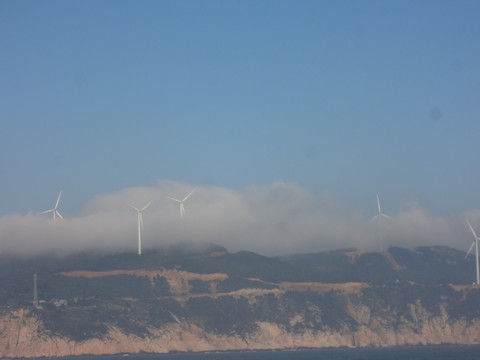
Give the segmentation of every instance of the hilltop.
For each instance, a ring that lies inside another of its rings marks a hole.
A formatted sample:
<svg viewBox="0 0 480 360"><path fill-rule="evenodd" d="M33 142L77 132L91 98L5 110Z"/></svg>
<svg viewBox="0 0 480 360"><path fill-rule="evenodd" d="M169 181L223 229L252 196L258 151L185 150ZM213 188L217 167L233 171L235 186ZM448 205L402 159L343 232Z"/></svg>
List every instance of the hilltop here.
<svg viewBox="0 0 480 360"><path fill-rule="evenodd" d="M385 252L359 252L353 249L275 257L269 257L246 251L231 253L219 246L211 245L203 247L181 246L147 251L141 256L132 253L76 254L61 258L48 256L26 259L3 256L0 260L0 350L1 357L27 357L138 352L192 351L340 346L382 346L418 344L459 343L464 344L477 343L480 339L480 289L472 285L474 264L473 257L464 258L464 253L448 247L391 248ZM33 273L38 274L39 309L33 306Z"/></svg>

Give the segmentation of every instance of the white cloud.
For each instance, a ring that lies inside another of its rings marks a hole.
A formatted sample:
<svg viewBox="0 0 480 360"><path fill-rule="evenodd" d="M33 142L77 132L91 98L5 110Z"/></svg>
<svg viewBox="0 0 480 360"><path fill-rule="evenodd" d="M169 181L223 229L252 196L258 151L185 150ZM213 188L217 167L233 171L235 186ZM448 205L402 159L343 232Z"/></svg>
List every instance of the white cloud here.
<svg viewBox="0 0 480 360"><path fill-rule="evenodd" d="M30 255L41 252L54 252L62 254L74 251L95 249L136 251L137 241L137 224L135 211L126 204L142 207L152 200L152 204L143 214L145 226L142 237L144 250L180 242L213 243L224 246L231 251L248 250L270 255L329 250L350 247L366 250L378 250L381 238L387 246L445 245L462 249L467 248L472 240L463 220L464 215L480 224L480 211L471 211L466 214L444 218L429 216L418 204L411 204L381 224L368 222L373 213L343 209L330 195L317 198L307 190L293 183L276 182L265 186L252 186L240 191L220 187L198 186L163 180L157 186L129 188L116 193L98 196L87 202L79 216L55 221L49 216L30 213L26 215L11 214L0 218L0 252ZM179 215L179 205L167 197L184 198L195 187L197 191L185 202L186 216L182 219Z"/></svg>

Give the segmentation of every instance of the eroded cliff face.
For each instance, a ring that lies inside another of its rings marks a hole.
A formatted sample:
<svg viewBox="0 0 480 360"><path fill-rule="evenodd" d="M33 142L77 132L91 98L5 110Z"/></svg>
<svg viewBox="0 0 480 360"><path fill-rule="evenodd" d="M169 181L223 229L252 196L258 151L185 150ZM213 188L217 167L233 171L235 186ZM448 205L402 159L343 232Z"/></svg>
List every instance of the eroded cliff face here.
<svg viewBox="0 0 480 360"><path fill-rule="evenodd" d="M292 257L282 260L269 258L246 252L235 254L220 252L181 255L158 252L140 258L131 254L110 255L99 259L78 255L73 265L58 260L54 267L49 261L38 278L39 307L31 303L31 285L20 270L30 263L12 261L4 266L3 273L18 274L16 278L4 277L0 291L0 358L138 353L164 353L172 351L203 351L281 349L336 347L371 347L438 344L480 344L480 286L461 285L467 269L463 254L443 248L426 248L416 252L394 248L389 254L339 252Z"/></svg>
<svg viewBox="0 0 480 360"><path fill-rule="evenodd" d="M0 318L0 358L54 356L64 356L88 354L100 355L107 354L148 352L153 353L165 353L171 351L255 350L262 349L288 349L302 347L316 348L327 347L399 346L404 345L451 344L478 344L480 340L480 320L450 319L445 304L441 304L438 314L429 313L419 300L407 305L409 314L398 317L395 324L389 319L375 314L379 310L371 308L368 304L348 301L346 305L347 314L354 320L354 326L346 324L338 329L325 327L321 330L309 329L306 325L311 321L302 312L290 314L289 319L290 328L278 323L266 321L256 321L254 330L241 334L223 334L207 330L201 323L197 323L193 320L178 320L161 326L148 328L148 334L141 336L126 332L116 326L109 326L107 333L100 338L92 338L81 341L75 341L67 337L54 334L45 327L35 310L21 309L9 312L5 310ZM294 332L295 326L299 329Z"/></svg>

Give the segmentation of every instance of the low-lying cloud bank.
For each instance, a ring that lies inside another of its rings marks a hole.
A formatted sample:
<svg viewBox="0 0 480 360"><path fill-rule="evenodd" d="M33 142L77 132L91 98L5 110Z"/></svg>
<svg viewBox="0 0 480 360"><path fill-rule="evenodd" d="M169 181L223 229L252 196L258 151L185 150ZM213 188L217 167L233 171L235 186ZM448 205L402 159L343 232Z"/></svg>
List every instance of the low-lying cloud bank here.
<svg viewBox="0 0 480 360"><path fill-rule="evenodd" d="M417 246L444 245L464 250L472 243L473 237L466 226L464 219L469 218L475 227L480 225L480 211L476 210L446 218L430 216L416 204L409 205L391 218L376 222L369 221L374 214L364 211L343 209L328 197L319 198L294 183L277 182L264 186L251 186L241 191L211 186L199 186L185 203L186 215L180 218L179 204L167 198L183 199L195 186L164 180L154 187L141 187L125 189L117 193L98 196L87 203L79 216L53 221L51 214L12 214L0 218L0 254L12 254L31 255L39 253L52 253L64 254L76 251L91 250L120 250L137 251L137 214L128 204L141 208L151 201L151 205L143 212L144 228L142 235L143 250L182 242L213 243L226 247L230 251L247 250L269 255L322 251L353 247L362 250L379 250L382 240L386 247L393 246L412 247Z"/></svg>

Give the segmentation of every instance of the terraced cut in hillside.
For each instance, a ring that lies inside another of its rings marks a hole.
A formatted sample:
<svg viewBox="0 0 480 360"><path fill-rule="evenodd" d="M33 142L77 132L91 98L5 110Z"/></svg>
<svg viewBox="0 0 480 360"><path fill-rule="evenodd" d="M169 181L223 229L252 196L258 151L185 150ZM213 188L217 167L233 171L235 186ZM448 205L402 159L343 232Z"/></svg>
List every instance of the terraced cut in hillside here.
<svg viewBox="0 0 480 360"><path fill-rule="evenodd" d="M64 259L2 259L0 267L0 357L27 357L150 352L272 349L284 349L301 347L370 346L387 346L429 344L474 344L480 342L480 288L471 284L473 261L456 250L445 248L390 249L387 253L361 253L350 250L272 258L246 252L232 254L215 247L201 251L168 250L146 253L142 257L126 254L96 256L83 254ZM33 273L38 274L38 306L32 305Z"/></svg>
<svg viewBox="0 0 480 360"><path fill-rule="evenodd" d="M310 291L323 294L332 291L337 291L347 294L359 294L362 289L370 286L366 283L353 283L331 284L316 282L284 282L276 283L264 281L256 278L249 278L248 280L269 285L273 289L246 288L228 292L219 292L216 284L229 278L227 274L216 273L210 274L201 274L184 271L163 269L159 270L118 270L102 271L98 272L81 270L57 273L61 276L73 277L96 278L124 275L149 278L151 286L155 286L155 280L159 278L165 278L168 284L172 297L178 298L183 297L185 298L207 296L211 297L226 296L244 296L273 294L280 295L288 291L294 291L301 292ZM193 287L190 283L193 281L199 281L211 283L204 288L209 291L204 293L190 294Z"/></svg>
<svg viewBox="0 0 480 360"><path fill-rule="evenodd" d="M63 276L74 277L97 278L124 275L139 277L144 277L149 279L152 286L155 284L155 279L161 278L165 278L168 283L171 292L173 296L188 296L191 289L190 281L197 280L205 282L216 282L226 280L228 275L219 273L207 274L200 274L183 271L161 269L163 270L114 270L97 272L93 271L80 271L62 272L58 274ZM210 289L214 289L214 287L210 287Z"/></svg>

